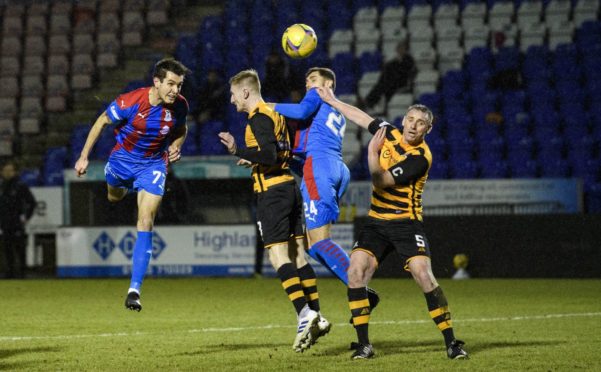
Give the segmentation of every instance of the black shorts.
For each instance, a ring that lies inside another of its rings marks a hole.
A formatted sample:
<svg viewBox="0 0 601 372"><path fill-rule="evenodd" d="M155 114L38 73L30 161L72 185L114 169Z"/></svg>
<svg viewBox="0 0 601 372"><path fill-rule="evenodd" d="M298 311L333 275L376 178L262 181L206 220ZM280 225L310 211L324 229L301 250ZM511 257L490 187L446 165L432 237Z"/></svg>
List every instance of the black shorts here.
<svg viewBox="0 0 601 372"><path fill-rule="evenodd" d="M302 200L299 189L295 182L288 182L283 184L271 187L266 191L257 194L257 225L263 241L265 249L276 244L286 242L293 237L301 237L304 233L302 223Z"/></svg>
<svg viewBox="0 0 601 372"><path fill-rule="evenodd" d="M408 271L407 264L411 258L417 256L423 256L430 257L430 250L428 241L423 230L423 225L421 221L408 219L396 220L384 220L369 218L359 233L358 239L353 248L353 251L358 250L365 251L376 258L378 263L382 262L391 251L395 250L403 261L404 269Z"/></svg>

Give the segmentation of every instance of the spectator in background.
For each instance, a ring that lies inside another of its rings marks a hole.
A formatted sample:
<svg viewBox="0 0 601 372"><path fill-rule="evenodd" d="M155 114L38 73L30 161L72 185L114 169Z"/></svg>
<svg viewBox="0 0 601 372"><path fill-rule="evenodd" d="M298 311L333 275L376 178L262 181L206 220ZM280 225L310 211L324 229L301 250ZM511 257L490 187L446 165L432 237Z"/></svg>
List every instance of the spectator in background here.
<svg viewBox="0 0 601 372"><path fill-rule="evenodd" d="M202 85L198 91L198 112L196 116L198 124L211 120L218 120L223 118L223 112L227 102L227 88L222 78L217 70L212 69L208 71L206 78L206 82Z"/></svg>
<svg viewBox="0 0 601 372"><path fill-rule="evenodd" d="M384 64L379 80L369 93L364 99L364 103L367 108L371 108L379 102L383 94L387 102L397 91L410 89L412 83L417 71L414 59L407 51L407 46L406 41L402 41L397 44L396 57Z"/></svg>
<svg viewBox="0 0 601 372"><path fill-rule="evenodd" d="M25 259L25 253L27 238L25 227L26 223L32 216L36 205L36 201L28 186L19 180L16 166L13 161L9 160L3 164L1 172L0 195L0 229L2 233L2 241L7 270L6 278L24 278L26 264Z"/></svg>
<svg viewBox="0 0 601 372"><path fill-rule="evenodd" d="M290 95L290 78L288 66L286 62L278 52L272 51L267 57L266 62L265 77L262 81L262 93L265 97L267 101L278 102L288 100Z"/></svg>

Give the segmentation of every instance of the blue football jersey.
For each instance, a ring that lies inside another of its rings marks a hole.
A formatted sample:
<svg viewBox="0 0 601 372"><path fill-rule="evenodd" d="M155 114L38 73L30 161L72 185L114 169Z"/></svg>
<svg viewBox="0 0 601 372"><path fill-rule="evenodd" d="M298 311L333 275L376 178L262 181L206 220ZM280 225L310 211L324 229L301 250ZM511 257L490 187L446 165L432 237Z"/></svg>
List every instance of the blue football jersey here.
<svg viewBox="0 0 601 372"><path fill-rule="evenodd" d="M321 100L315 88L308 91L302 101L297 104L276 104L275 110L286 117L299 120L303 120L305 124L298 126L294 143L293 153L298 154L304 153L308 156L319 157L322 155L333 156L342 160L342 142L346 125L346 121L343 115L335 109Z"/></svg>

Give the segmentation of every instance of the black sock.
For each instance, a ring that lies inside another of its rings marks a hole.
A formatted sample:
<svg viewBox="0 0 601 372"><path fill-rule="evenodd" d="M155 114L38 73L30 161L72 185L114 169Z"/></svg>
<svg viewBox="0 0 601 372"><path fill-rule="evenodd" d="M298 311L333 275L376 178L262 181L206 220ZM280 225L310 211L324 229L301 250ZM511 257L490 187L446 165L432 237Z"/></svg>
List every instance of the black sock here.
<svg viewBox="0 0 601 372"><path fill-rule="evenodd" d="M313 269L310 264L306 264L306 265L298 269L297 270L299 276L301 281L301 285L305 294L306 300L308 304L311 309L318 312L320 311L319 296L316 283L316 275Z"/></svg>
<svg viewBox="0 0 601 372"><path fill-rule="evenodd" d="M364 345L369 344L368 328L368 324L370 316L370 307L366 287L359 288L348 288L347 295L348 295L349 307L352 314L353 324L357 333L359 343Z"/></svg>
<svg viewBox="0 0 601 372"><path fill-rule="evenodd" d="M436 325L442 333L445 340L445 345L449 346L451 342L455 339L451 320L451 315L448 306L447 300L441 288L437 286L433 291L424 294L426 299L427 304L430 315Z"/></svg>
<svg viewBox="0 0 601 372"><path fill-rule="evenodd" d="M292 263L288 263L283 265L277 270L277 274L281 281L284 289L288 295L288 297L293 304L298 315L306 304L307 304L297 271Z"/></svg>

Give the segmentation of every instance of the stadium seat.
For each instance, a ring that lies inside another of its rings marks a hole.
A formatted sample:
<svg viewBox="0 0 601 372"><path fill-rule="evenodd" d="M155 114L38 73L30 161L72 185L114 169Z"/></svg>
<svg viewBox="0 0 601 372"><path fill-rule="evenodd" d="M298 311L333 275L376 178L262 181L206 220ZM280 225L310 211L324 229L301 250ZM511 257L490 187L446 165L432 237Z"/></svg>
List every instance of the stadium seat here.
<svg viewBox="0 0 601 372"><path fill-rule="evenodd" d="M548 32L548 45L549 49L554 50L561 44L567 44L572 43L574 32L574 24L565 18L565 20L561 19L553 20L554 21L547 20ZM564 17L563 13L560 17ZM568 13L564 15L567 17Z"/></svg>
<svg viewBox="0 0 601 372"><path fill-rule="evenodd" d="M599 0L578 0L575 5L573 9L573 20L577 28L581 25L586 21L597 20L597 15L599 11Z"/></svg>
<svg viewBox="0 0 601 372"><path fill-rule="evenodd" d="M32 187L40 186L41 178L41 177L39 169L24 169L22 170L21 170L19 178L21 182L25 183L27 186Z"/></svg>
<svg viewBox="0 0 601 372"><path fill-rule="evenodd" d="M491 29L497 31L505 29L506 26L511 25L514 11L514 3L511 1L495 1L492 6L489 10L488 15L488 23Z"/></svg>
<svg viewBox="0 0 601 372"><path fill-rule="evenodd" d="M382 66L382 57L379 51L376 50L371 52L364 52L360 55L359 60L359 74L363 75L361 74L368 72L377 71L381 70Z"/></svg>
<svg viewBox="0 0 601 372"><path fill-rule="evenodd" d="M436 157L428 173L428 179L438 179L443 180L448 178L449 174L449 166L447 162Z"/></svg>
<svg viewBox="0 0 601 372"><path fill-rule="evenodd" d="M520 29L525 29L528 25L540 23L543 7L543 1L539 0L530 0L521 2L516 12L516 21Z"/></svg>
<svg viewBox="0 0 601 372"><path fill-rule="evenodd" d="M413 91L415 96L421 96L427 93L435 93L437 89L438 83L440 76L439 72L436 70L419 70L417 73L413 83Z"/></svg>
<svg viewBox="0 0 601 372"><path fill-rule="evenodd" d="M509 171L512 178L536 178L538 175L538 162L535 160L530 160L524 161L523 159L519 160L518 159L514 159L509 162Z"/></svg>
<svg viewBox="0 0 601 372"><path fill-rule="evenodd" d="M451 178L458 179L471 179L475 178L478 174L478 164L474 161L463 161L459 162L451 161L449 164L449 174Z"/></svg>
<svg viewBox="0 0 601 372"><path fill-rule="evenodd" d="M559 23L568 21L571 11L571 4L569 0L550 0L546 6L544 10L545 20L547 24Z"/></svg>
<svg viewBox="0 0 601 372"><path fill-rule="evenodd" d="M354 37L352 29L336 29L332 34L329 40L328 47L328 54L330 58L334 58L338 53L347 53L352 51L352 44Z"/></svg>

